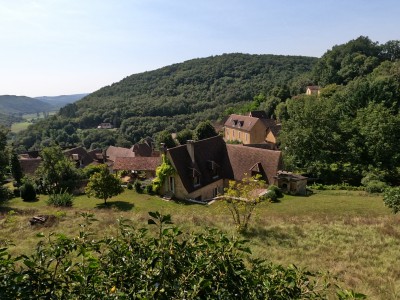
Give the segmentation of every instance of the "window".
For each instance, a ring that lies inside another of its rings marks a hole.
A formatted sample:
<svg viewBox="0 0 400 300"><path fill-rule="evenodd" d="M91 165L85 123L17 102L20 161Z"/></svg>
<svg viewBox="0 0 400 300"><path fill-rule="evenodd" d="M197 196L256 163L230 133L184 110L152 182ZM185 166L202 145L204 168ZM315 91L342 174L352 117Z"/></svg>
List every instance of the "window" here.
<svg viewBox="0 0 400 300"><path fill-rule="evenodd" d="M245 140L247 143L248 136L247 132L246 134L245 132Z"/></svg>
<svg viewBox="0 0 400 300"><path fill-rule="evenodd" d="M170 192L175 193L175 181L174 177L170 176L169 178L169 182L168 189Z"/></svg>
<svg viewBox="0 0 400 300"><path fill-rule="evenodd" d="M218 195L218 187L215 187L213 190L213 198L217 197Z"/></svg>
<svg viewBox="0 0 400 300"><path fill-rule="evenodd" d="M239 140L241 137L241 132L239 130L238 135Z"/></svg>
<svg viewBox="0 0 400 300"><path fill-rule="evenodd" d="M195 186L199 186L200 184L200 176L196 174L195 176L194 174L193 181L193 185Z"/></svg>

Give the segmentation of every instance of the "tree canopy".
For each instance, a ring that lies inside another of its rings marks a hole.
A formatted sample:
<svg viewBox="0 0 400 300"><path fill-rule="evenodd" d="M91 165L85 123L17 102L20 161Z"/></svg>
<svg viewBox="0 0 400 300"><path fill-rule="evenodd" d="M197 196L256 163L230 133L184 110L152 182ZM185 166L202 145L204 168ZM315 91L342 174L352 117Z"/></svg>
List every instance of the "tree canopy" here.
<svg viewBox="0 0 400 300"><path fill-rule="evenodd" d="M108 167L105 165L103 165L100 171L96 172L91 175L88 183L85 189L86 194L90 197L91 196L100 199L104 200L104 204L106 204L108 199L114 196L116 196L123 192L123 188L121 186L121 181L116 177L112 174L110 174Z"/></svg>

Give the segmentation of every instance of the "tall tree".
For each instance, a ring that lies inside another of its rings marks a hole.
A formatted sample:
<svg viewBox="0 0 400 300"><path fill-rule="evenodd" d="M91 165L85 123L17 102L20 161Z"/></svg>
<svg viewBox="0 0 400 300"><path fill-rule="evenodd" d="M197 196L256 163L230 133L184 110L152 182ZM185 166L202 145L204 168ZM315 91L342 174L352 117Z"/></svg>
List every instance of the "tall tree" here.
<svg viewBox="0 0 400 300"><path fill-rule="evenodd" d="M123 188L121 186L121 181L116 177L112 174L110 174L108 167L105 165L103 165L100 171L92 174L85 190L86 193L89 197L92 196L99 199L103 199L105 205L107 200L112 197L116 196L123 192Z"/></svg>
<svg viewBox="0 0 400 300"><path fill-rule="evenodd" d="M217 136L215 129L209 120L205 121L204 121L198 124L193 133L193 136L196 141L212 137Z"/></svg>
<svg viewBox="0 0 400 300"><path fill-rule="evenodd" d="M11 173L14 179L17 183L19 185L20 185L22 177L23 177L22 169L20 163L18 159L18 155L15 150L13 150L11 151L10 160L10 167Z"/></svg>
<svg viewBox="0 0 400 300"><path fill-rule="evenodd" d="M43 149L40 154L42 161L37 171L36 170L36 174L40 179L41 185L45 192L50 193L57 193L63 190L68 190L71 192L76 185L78 181L80 176L78 171L73 162L66 157L59 146L52 146Z"/></svg>
<svg viewBox="0 0 400 300"><path fill-rule="evenodd" d="M8 164L8 156L6 155L6 151L7 137L8 129L2 125L0 125L0 179L1 181L4 177L6 173L6 168Z"/></svg>

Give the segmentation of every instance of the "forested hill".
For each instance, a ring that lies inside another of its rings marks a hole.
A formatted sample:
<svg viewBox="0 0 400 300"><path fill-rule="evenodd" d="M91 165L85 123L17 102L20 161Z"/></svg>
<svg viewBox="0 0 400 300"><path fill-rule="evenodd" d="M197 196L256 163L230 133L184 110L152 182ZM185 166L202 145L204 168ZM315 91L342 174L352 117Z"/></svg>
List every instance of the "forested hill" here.
<svg viewBox="0 0 400 300"><path fill-rule="evenodd" d="M295 95L303 86L290 86L294 78L311 70L317 58L264 55L230 54L225 55L196 59L169 66L153 71L132 75L115 84L103 88L91 94L67 109L60 110L61 115L78 119L80 127L87 128L95 127L101 122L110 122L121 128L121 132L130 140L136 141L145 136L153 134L166 128L171 131L178 131L187 126L195 126L199 122L206 119L215 120L222 116L226 108L237 104L251 101L253 97L261 93L269 94L276 87L293 88Z"/></svg>
<svg viewBox="0 0 400 300"><path fill-rule="evenodd" d="M87 147L94 141L96 146L136 142L147 136L151 136L165 129L171 132L179 131L185 128L194 128L201 120L216 120L226 114L226 109L252 102L254 97L262 93L266 95L276 95L284 99L303 91L309 82L304 82L303 75L311 70L318 59L312 57L238 54L224 54L224 55L195 59L165 67L152 71L132 75L110 86L106 86L76 102L61 108L58 115L33 125L17 137L16 143L28 149L32 147L41 147L43 141L55 140L62 145L81 143ZM87 131L96 127L100 122L110 122L119 130L111 132ZM87 130L77 132L78 128Z"/></svg>
<svg viewBox="0 0 400 300"><path fill-rule="evenodd" d="M16 114L15 115L50 111L53 107L49 104L40 100L24 96L6 95L2 95L0 98L0 113L8 115Z"/></svg>

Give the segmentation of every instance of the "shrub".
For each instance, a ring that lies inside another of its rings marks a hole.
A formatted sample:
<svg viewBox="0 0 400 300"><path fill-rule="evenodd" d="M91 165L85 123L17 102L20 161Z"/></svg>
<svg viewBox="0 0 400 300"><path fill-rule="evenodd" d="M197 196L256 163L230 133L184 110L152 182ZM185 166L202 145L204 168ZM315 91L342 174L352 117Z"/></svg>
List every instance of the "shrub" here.
<svg viewBox="0 0 400 300"><path fill-rule="evenodd" d="M384 191L383 200L385 205L392 210L392 212L396 214L396 213L400 212L400 187L394 187L392 188L388 188Z"/></svg>
<svg viewBox="0 0 400 300"><path fill-rule="evenodd" d="M144 187L146 188L144 189L147 194L152 195L155 193L153 189L153 185L150 184Z"/></svg>
<svg viewBox="0 0 400 300"><path fill-rule="evenodd" d="M138 180L136 180L134 184L135 191L140 194L141 193L143 193L143 188L141 186L141 182Z"/></svg>
<svg viewBox="0 0 400 300"><path fill-rule="evenodd" d="M20 188L20 195L24 202L25 201L32 201L36 200L36 191L32 183L28 182L25 182Z"/></svg>
<svg viewBox="0 0 400 300"><path fill-rule="evenodd" d="M371 180L366 184L365 189L368 193L382 193L388 186L386 183L378 180Z"/></svg>
<svg viewBox="0 0 400 300"><path fill-rule="evenodd" d="M0 186L0 206L3 203L7 202L8 200L12 198L13 193L8 188L4 186Z"/></svg>
<svg viewBox="0 0 400 300"><path fill-rule="evenodd" d="M276 192L275 193L277 198L282 198L283 196L282 190L277 186L275 185L270 185L268 188L268 190Z"/></svg>
<svg viewBox="0 0 400 300"><path fill-rule="evenodd" d="M276 192L273 190L268 190L263 196L263 198L269 200L271 202L278 202L278 198Z"/></svg>
<svg viewBox="0 0 400 300"><path fill-rule="evenodd" d="M20 189L18 188L14 188L13 191L13 196L15 197L19 197L20 195Z"/></svg>
<svg viewBox="0 0 400 300"><path fill-rule="evenodd" d="M73 195L66 192L62 192L58 193L54 193L50 195L47 201L48 206L49 205L52 205L58 207L71 207L73 204Z"/></svg>
<svg viewBox="0 0 400 300"><path fill-rule="evenodd" d="M128 185L126 186L128 190L132 190L133 188L132 182L131 184L130 182L126 184Z"/></svg>

